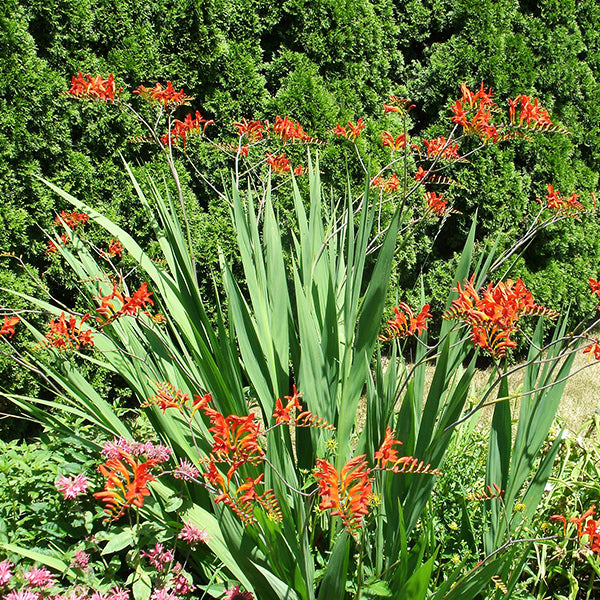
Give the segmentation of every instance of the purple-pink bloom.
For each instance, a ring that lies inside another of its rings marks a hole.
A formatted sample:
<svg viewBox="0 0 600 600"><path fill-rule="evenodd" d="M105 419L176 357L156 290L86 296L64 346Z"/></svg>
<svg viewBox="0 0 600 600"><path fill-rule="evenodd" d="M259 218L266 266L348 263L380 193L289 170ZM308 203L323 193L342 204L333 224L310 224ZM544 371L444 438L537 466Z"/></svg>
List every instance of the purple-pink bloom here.
<svg viewBox="0 0 600 600"><path fill-rule="evenodd" d="M190 522L184 524L182 531L178 535L178 539L188 542L191 546L199 542L208 543L209 537L205 529L201 529L197 527Z"/></svg>
<svg viewBox="0 0 600 600"><path fill-rule="evenodd" d="M147 442L143 444L139 443L136 451L140 454L145 454L148 460L156 460L162 463L169 460L173 452L172 448L158 444L154 444L151 442Z"/></svg>
<svg viewBox="0 0 600 600"><path fill-rule="evenodd" d="M31 590L14 590L4 595L4 600L40 600L41 596L40 592L35 592Z"/></svg>
<svg viewBox="0 0 600 600"><path fill-rule="evenodd" d="M129 591L117 586L115 586L110 590L106 596L107 600L129 600L129 595L130 595Z"/></svg>
<svg viewBox="0 0 600 600"><path fill-rule="evenodd" d="M34 567L30 570L23 573L23 577L30 585L44 589L51 587L55 583L53 574L45 568Z"/></svg>
<svg viewBox="0 0 600 600"><path fill-rule="evenodd" d="M86 492L90 484L89 478L82 474L78 474L80 475L67 477L68 476L63 475L58 479L55 485L58 490L64 493L65 500L75 498L79 495Z"/></svg>
<svg viewBox="0 0 600 600"><path fill-rule="evenodd" d="M196 587L191 583L190 583L186 576L181 573L179 573L171 578L170 583L174 590L174 593L179 596L185 595L193 591Z"/></svg>
<svg viewBox="0 0 600 600"><path fill-rule="evenodd" d="M5 586L10 580L12 576L12 572L11 570L14 565L9 560L4 560L0 562L0 587Z"/></svg>
<svg viewBox="0 0 600 600"><path fill-rule="evenodd" d="M176 600L177 596L173 592L167 588L161 588L154 590L151 596L151 600Z"/></svg>
<svg viewBox="0 0 600 600"><path fill-rule="evenodd" d="M247 591L241 592L239 585L235 586L232 585L229 589L223 590L224 596L223 600L253 600L254 596L251 592Z"/></svg>
<svg viewBox="0 0 600 600"><path fill-rule="evenodd" d="M177 479L181 479L185 481L188 481L199 478L199 470L191 462L186 459L181 459L179 465L177 468L173 470L173 476Z"/></svg>
<svg viewBox="0 0 600 600"><path fill-rule="evenodd" d="M148 551L148 552L142 550L141 555L147 557L152 566L159 572L163 570L165 564L174 561L174 554L173 550L165 551L164 546L158 542L154 549Z"/></svg>
<svg viewBox="0 0 600 600"><path fill-rule="evenodd" d="M122 458L124 452L128 454L133 454L133 447L132 442L123 438L116 438L111 442L106 442L101 450L101 454L107 459L117 459Z"/></svg>
<svg viewBox="0 0 600 600"><path fill-rule="evenodd" d="M86 568L89 562L89 555L82 551L75 551L73 559L71 565L73 568L84 569Z"/></svg>
<svg viewBox="0 0 600 600"><path fill-rule="evenodd" d="M94 591L89 600L107 600L108 596L105 594L101 592L97 591Z"/></svg>

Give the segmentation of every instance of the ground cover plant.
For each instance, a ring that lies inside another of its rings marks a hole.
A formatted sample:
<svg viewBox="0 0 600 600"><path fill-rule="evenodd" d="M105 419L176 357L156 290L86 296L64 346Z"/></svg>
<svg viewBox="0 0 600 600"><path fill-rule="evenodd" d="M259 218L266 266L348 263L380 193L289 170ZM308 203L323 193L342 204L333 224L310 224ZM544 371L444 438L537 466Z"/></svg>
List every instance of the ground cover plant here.
<svg viewBox="0 0 600 600"><path fill-rule="evenodd" d="M329 139L350 149L365 177L362 192L330 197L321 187L318 149L324 143L288 117L235 121L229 139L210 138L211 121L198 111L182 114L193 98L167 81L124 91L114 77L79 73L63 96L68 100L131 114L147 129L141 139L163 154L173 181L137 180L128 164L124 163L161 253L158 260L149 256L131 233L49 180L43 183L73 207L58 214L45 251L75 276L81 301L78 310L48 293L42 280L34 279L40 294L13 293L25 306L6 313L0 332L3 348L21 368L34 372L45 392L36 397L9 394L10 400L53 432L68 434L97 456L98 471L69 468L54 482L69 506L83 515L73 523L74 546L49 553L14 542L3 543L8 557L1 563L0 580L6 600L55 596L156 600L188 595L231 598L501 598L517 591L531 544L559 536L531 529L561 443L547 439L576 352L583 349L598 359L600 344L591 334L594 322L567 330L568 307L542 306L513 269L517 255L539 234L559 221L584 219L592 199L558 190L548 181L545 197L532 204L531 226L486 248L475 246L476 215L438 315L442 322L434 340L427 333L433 309L421 292L396 288L397 307L386 306L395 254L412 229L429 223L439 227L458 215L451 202L456 172L480 151L538 135L567 135L537 99L521 94L502 105L483 83L474 91L462 83L459 97L447 110L449 132L425 140L410 129L411 101L391 96L383 105L392 125L381 132L378 153L387 152L386 161L372 171L363 117L332 125ZM211 316L199 289L198 274L176 154L192 161L198 177L229 207L241 265L241 275L220 255L225 297ZM430 500L449 458L460 461L452 444L483 408L493 406L493 415L486 439L485 480L465 493L458 541L439 536L440 514ZM120 375L135 397L140 421L126 420L104 396L93 370ZM221 187L188 151L192 139L229 160L232 178ZM480 354L493 362L488 382L475 400L469 394ZM520 334L529 348L526 360L514 366L508 361ZM510 389L509 376L519 370L525 374L520 389ZM292 209L276 203L286 185L291 191ZM436 365L431 386L425 387L425 365ZM471 522L469 502L480 505L478 523ZM447 547L459 558L451 570L445 558ZM600 295L600 284L588 274L591 295Z"/></svg>

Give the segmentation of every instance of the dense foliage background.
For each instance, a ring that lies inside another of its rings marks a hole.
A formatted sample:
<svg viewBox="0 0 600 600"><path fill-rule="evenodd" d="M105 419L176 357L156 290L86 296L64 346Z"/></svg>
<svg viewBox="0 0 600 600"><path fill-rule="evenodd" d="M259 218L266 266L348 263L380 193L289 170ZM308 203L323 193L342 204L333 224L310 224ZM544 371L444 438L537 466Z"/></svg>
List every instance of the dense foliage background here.
<svg viewBox="0 0 600 600"><path fill-rule="evenodd" d="M367 132L377 145L384 120L382 103L390 93L409 98L417 105L411 116L415 130L426 136L448 133L448 101L459 96L458 83L491 86L501 99L523 93L538 96L552 118L573 133L569 137L556 134L536 137L534 142L491 147L456 174L464 186L452 194L459 211L440 234L435 224L421 232L423 239L406 244L398 265L398 284L414 286L424 263L428 295L442 299L451 283L448 264L461 246L475 208L481 214L480 241L502 228L517 237L549 182L566 195L577 189L584 204L592 208L590 193L597 189L600 152L600 88L597 78L600 66L600 7L595 0L498 1L452 0L289 0L277 3L256 0L6 0L0 5L0 222L7 235L0 237L0 253L21 255L60 299L72 285L61 271L59 260L45 254L47 235L57 212L66 207L34 178L39 174L101 209L130 229L143 235L146 228L121 162L120 153L139 169L157 173L164 167L151 151L130 141L137 125L100 103L74 104L62 95L76 71L115 75L119 85L129 88L171 80L176 88L184 87L204 116L215 119L214 137L233 137L232 122L241 118L272 118L279 113L300 121L308 133L324 138L335 123L362 117L371 124ZM586 277L597 275L600 233L596 215L588 214L580 224L558 223L522 255L511 274L523 277L539 302L557 309L573 301L575 319L591 309ZM191 173L184 179L206 293L213 289L208 277L216 270L217 241L227 248L227 206ZM325 177L334 186L344 185L349 162L339 144L321 148ZM0 287L29 290L29 277L14 259L4 258L0 268ZM31 385L7 362L0 362L2 384L31 392ZM198 148L205 171L218 175L222 159ZM15 306L15 298L1 292L0 306ZM432 254L423 240L434 241Z"/></svg>

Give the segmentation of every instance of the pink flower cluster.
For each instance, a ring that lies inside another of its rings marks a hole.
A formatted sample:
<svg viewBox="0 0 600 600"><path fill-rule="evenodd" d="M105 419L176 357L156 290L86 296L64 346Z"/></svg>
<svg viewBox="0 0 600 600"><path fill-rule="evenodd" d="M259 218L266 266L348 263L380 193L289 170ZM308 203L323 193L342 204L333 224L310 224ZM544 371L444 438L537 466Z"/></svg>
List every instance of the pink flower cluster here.
<svg viewBox="0 0 600 600"><path fill-rule="evenodd" d="M75 497L86 492L90 484L89 478L82 474L74 476L68 476L62 475L55 484L56 488L60 491L63 492L65 500L77 498Z"/></svg>
<svg viewBox="0 0 600 600"><path fill-rule="evenodd" d="M121 459L124 452L125 453L135 456L145 455L148 460L157 460L160 464L169 460L173 452L171 448L158 444L154 444L149 441L144 443L131 440L127 440L123 438L114 439L112 442L105 443L101 452L107 459Z"/></svg>
<svg viewBox="0 0 600 600"><path fill-rule="evenodd" d="M157 543L154 549L147 552L146 551L142 551L141 555L147 557L150 563L158 572L162 572L166 564L172 562L174 559L174 554L173 550L165 550L163 544Z"/></svg>

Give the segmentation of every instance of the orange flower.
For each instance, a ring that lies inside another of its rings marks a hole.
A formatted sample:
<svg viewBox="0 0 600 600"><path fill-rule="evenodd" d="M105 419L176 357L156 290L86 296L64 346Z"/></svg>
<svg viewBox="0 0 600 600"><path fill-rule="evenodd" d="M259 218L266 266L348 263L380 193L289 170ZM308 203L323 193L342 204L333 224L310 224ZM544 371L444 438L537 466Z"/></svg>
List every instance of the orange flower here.
<svg viewBox="0 0 600 600"><path fill-rule="evenodd" d="M517 107L520 109L518 120L520 127L525 121L528 128L532 124L539 127L546 126L552 126L553 124L547 111L538 105L538 99L535 97L532 104L530 96L520 95L513 100L509 99L509 116L511 123L515 124L517 119L516 114Z"/></svg>
<svg viewBox="0 0 600 600"><path fill-rule="evenodd" d="M153 88L147 88L142 85L132 92L151 102L157 102L163 105L164 108L182 106L180 105L188 104L192 98L186 95L182 89L177 93L173 87L172 84L169 80L165 88L158 81Z"/></svg>
<svg viewBox="0 0 600 600"><path fill-rule="evenodd" d="M382 146L388 146L393 151L397 151L404 148L406 144L406 137L405 133L400 134L399 136L395 137L389 132L386 130L382 132Z"/></svg>
<svg viewBox="0 0 600 600"><path fill-rule="evenodd" d="M318 482L321 499L319 506L320 510L331 510L332 516L340 516L347 531L351 533L357 530L362 525L362 519L368 512L369 503L372 493L372 487L368 465L363 454L352 459L344 466L339 474L333 465L323 459L317 459L317 469L314 474Z"/></svg>
<svg viewBox="0 0 600 600"><path fill-rule="evenodd" d="M291 171L290 160L285 155L275 156L270 153L267 153L266 156L267 163L275 173L285 173Z"/></svg>
<svg viewBox="0 0 600 600"><path fill-rule="evenodd" d="M99 317L98 319L103 327L123 315L136 316L143 307L148 304L153 305L154 303L150 297L153 292L148 292L147 283L143 283L137 291L130 297L120 292L116 284L113 281L113 290L108 296L99 296L100 306L97 310L105 319L103 322ZM116 308L114 300L118 300L120 304L120 308Z"/></svg>
<svg viewBox="0 0 600 600"><path fill-rule="evenodd" d="M174 385L168 382L154 382L158 390L158 394L150 398L144 403L140 404L141 408L156 405L165 413L167 408L176 408L181 411L184 404L189 401L189 394L177 390Z"/></svg>
<svg viewBox="0 0 600 600"><path fill-rule="evenodd" d="M111 257L117 257L115 256L121 257L123 249L120 241L111 238L108 246L108 250L107 254Z"/></svg>
<svg viewBox="0 0 600 600"><path fill-rule="evenodd" d="M490 123L491 117L491 110L495 105L492 99L492 94L490 90L483 87L483 81L478 92L474 93L462 82L461 87L462 97L450 108L454 114L451 121L462 126L464 134L476 134L480 136L484 142L490 141L495 142L498 138L498 133L496 127ZM470 122L468 118L470 112L475 109L478 109Z"/></svg>
<svg viewBox="0 0 600 600"><path fill-rule="evenodd" d="M61 349L73 349L78 350L84 346L94 346L92 331L90 330L83 331L82 328L83 323L90 318L89 314L84 315L78 324L75 315L69 315L68 319L63 311L59 318L51 320L50 325L50 331L45 335L48 345Z"/></svg>
<svg viewBox="0 0 600 600"><path fill-rule="evenodd" d="M75 210L71 214L65 211L61 211L60 216L57 216L55 220L55 225L58 226L63 223L69 228L74 230L80 224L84 225L89 219L89 215L84 213L80 213Z"/></svg>
<svg viewBox="0 0 600 600"><path fill-rule="evenodd" d="M4 316L4 321L0 329L0 336L4 335L10 338L14 337L15 331L15 327L20 320L20 317L16 316L8 317L10 316Z"/></svg>
<svg viewBox="0 0 600 600"><path fill-rule="evenodd" d="M600 360L600 344L597 340L595 342L587 346L583 351L583 353L590 353L590 358L593 353L595 360Z"/></svg>
<svg viewBox="0 0 600 600"><path fill-rule="evenodd" d="M203 118L199 111L195 111L195 118L192 118L192 114L188 114L183 121L176 119L173 121L170 132L161 137L161 143L166 146L167 145L176 143L178 139L182 139L184 149L185 148L188 133L194 134L205 133L207 126L215 122L212 120L207 120Z"/></svg>
<svg viewBox="0 0 600 600"><path fill-rule="evenodd" d="M295 383L293 386L293 396L286 396L283 398L289 401L284 408L283 404L280 398L277 399L275 409L273 413L273 418L275 418L276 424L289 423L291 422L291 411L295 408L301 411L301 405L299 400L303 393L297 391Z"/></svg>
<svg viewBox="0 0 600 600"><path fill-rule="evenodd" d="M448 206L447 201L443 199L443 194L436 194L435 192L429 191L424 194L428 209L432 213L439 217L444 216L448 211Z"/></svg>
<svg viewBox="0 0 600 600"><path fill-rule="evenodd" d="M448 140L444 137L440 137L430 140L422 139L427 149L427 158L434 158L440 156L445 159L454 160L460 159L458 152L458 143L450 145L451 140Z"/></svg>
<svg viewBox="0 0 600 600"><path fill-rule="evenodd" d="M387 427L384 439L378 451L375 452L374 457L380 467L385 468L388 463L396 464L399 460L398 452L392 447L397 444L401 444L403 443L393 438L394 432L388 427Z"/></svg>
<svg viewBox="0 0 600 600"><path fill-rule="evenodd" d="M312 138L303 130L302 126L287 117L282 118L276 115L276 119L272 129L274 137L280 137L284 145L288 139L303 141L310 141Z"/></svg>
<svg viewBox="0 0 600 600"><path fill-rule="evenodd" d="M360 117L354 126L351 121L347 122L348 129L338 123L335 128L331 131L339 137L345 137L354 141L360 136L362 130L366 127L366 123L363 122L362 117Z"/></svg>
<svg viewBox="0 0 600 600"><path fill-rule="evenodd" d="M589 278L590 292L591 294L595 294L600 297L600 282L593 279Z"/></svg>
<svg viewBox="0 0 600 600"><path fill-rule="evenodd" d="M105 464L99 466L100 473L107 478L103 491L94 494L95 498L105 503L105 511L109 513L113 519L118 519L130 505L141 508L145 497L151 495L147 485L157 479L148 471L157 465L160 461L153 459L140 463L129 453L121 451L121 458L114 458L107 460Z"/></svg>
<svg viewBox="0 0 600 600"><path fill-rule="evenodd" d="M575 191L568 197L561 196L559 192L553 188L552 184L547 184L546 208L555 212L573 216L586 210L584 205L580 203L577 199L579 196ZM538 202L543 203L538 198Z"/></svg>
<svg viewBox="0 0 600 600"><path fill-rule="evenodd" d="M415 334L420 335L423 331L427 329L426 319L432 316L429 312L430 304L425 304L418 315L414 315L411 309L406 303L402 302L399 306L394 308L395 318L386 322L388 327L385 335L378 336L380 341L390 341L395 338L404 338Z"/></svg>
<svg viewBox="0 0 600 600"><path fill-rule="evenodd" d="M94 78L89 74L83 75L79 71L77 76L72 77L72 81L71 88L65 93L70 95L82 98L87 98L113 102L116 92L116 88L112 72L107 79L103 79L100 75Z"/></svg>
<svg viewBox="0 0 600 600"><path fill-rule="evenodd" d="M263 136L263 132L264 126L260 120L252 121L248 121L247 119L243 118L241 122L234 122L233 125L238 131L238 135L241 137L245 135L252 141L260 140Z"/></svg>
<svg viewBox="0 0 600 600"><path fill-rule="evenodd" d="M519 278L515 283L511 280L500 282L496 285L490 282L485 290L481 294L473 287L474 276L464 284L464 289L459 282L456 289L459 295L458 299L454 300L451 306L443 315L443 319L459 319L471 326L474 345L485 349L495 358L499 358L505 355L508 348L514 348L516 344L509 338L516 328L519 319L525 315L547 316L555 319L559 313L536 304L531 293Z"/></svg>

